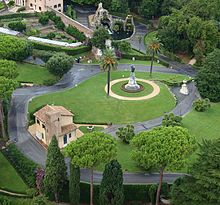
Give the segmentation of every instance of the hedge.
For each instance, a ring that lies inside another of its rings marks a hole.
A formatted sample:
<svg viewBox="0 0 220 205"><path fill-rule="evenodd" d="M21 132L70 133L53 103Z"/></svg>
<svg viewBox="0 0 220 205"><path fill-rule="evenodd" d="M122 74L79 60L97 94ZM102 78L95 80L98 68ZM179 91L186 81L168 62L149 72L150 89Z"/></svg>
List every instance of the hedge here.
<svg viewBox="0 0 220 205"><path fill-rule="evenodd" d="M132 201L148 203L150 202L149 189L151 185L124 185L124 190L125 202L129 202ZM80 183L80 203L85 203L89 204L90 196L90 184L84 183ZM94 205L99 205L99 185L94 185Z"/></svg>
<svg viewBox="0 0 220 205"><path fill-rule="evenodd" d="M43 50L33 49L32 55L35 57L37 57L41 59L46 63L49 59L51 57L58 52L54 51L47 51Z"/></svg>
<svg viewBox="0 0 220 205"><path fill-rule="evenodd" d="M36 17L39 15L36 13L11 13L13 14L0 15L0 20L3 19L18 18L18 17L25 18Z"/></svg>
<svg viewBox="0 0 220 205"><path fill-rule="evenodd" d="M10 162L22 178L26 184L30 187L35 187L35 179L36 181L35 175L35 171L37 167L37 164L36 164L31 160L25 157L17 148L15 144L10 144L6 149L2 150L2 152L4 155Z"/></svg>
<svg viewBox="0 0 220 205"><path fill-rule="evenodd" d="M43 44L38 42L32 42L33 48L36 49L49 51L64 52L68 54L69 55L77 55L91 50L91 47L89 46L82 46L74 48L64 47L51 45L47 44Z"/></svg>

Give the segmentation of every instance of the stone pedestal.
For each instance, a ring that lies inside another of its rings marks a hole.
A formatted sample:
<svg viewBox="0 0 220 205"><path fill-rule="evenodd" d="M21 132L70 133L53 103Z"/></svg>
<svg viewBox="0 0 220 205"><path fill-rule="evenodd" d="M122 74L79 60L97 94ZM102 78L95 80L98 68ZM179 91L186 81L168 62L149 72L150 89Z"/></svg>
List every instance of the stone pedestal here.
<svg viewBox="0 0 220 205"><path fill-rule="evenodd" d="M188 82L184 80L180 90L180 93L184 95L188 95L189 93L186 83Z"/></svg>
<svg viewBox="0 0 220 205"><path fill-rule="evenodd" d="M137 84L135 74L134 72L131 72L128 84L125 85L125 89L128 90L132 91L136 91L140 89L140 85Z"/></svg>

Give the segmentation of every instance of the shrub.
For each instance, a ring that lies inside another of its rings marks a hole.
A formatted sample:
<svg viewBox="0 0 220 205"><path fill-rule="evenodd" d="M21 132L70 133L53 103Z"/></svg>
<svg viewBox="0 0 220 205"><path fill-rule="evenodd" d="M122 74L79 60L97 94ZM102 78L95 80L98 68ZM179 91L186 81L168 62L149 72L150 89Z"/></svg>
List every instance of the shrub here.
<svg viewBox="0 0 220 205"><path fill-rule="evenodd" d="M43 25L47 25L49 21L49 16L44 14L41 14L39 18L39 23L41 23Z"/></svg>
<svg viewBox="0 0 220 205"><path fill-rule="evenodd" d="M47 199L44 195L41 195L34 197L32 201L31 205L47 205L48 203Z"/></svg>
<svg viewBox="0 0 220 205"><path fill-rule="evenodd" d="M49 51L64 52L69 55L77 55L91 50L91 47L89 46L82 46L74 48L70 48L66 47L56 46L48 44L45 44L37 42L32 42L33 47L36 49L42 50Z"/></svg>
<svg viewBox="0 0 220 205"><path fill-rule="evenodd" d="M13 30L21 32L26 30L26 24L24 22L20 21L14 21L16 22L12 22L8 24L8 27Z"/></svg>
<svg viewBox="0 0 220 205"><path fill-rule="evenodd" d="M28 36L36 36L41 32L39 30L34 28L30 28L29 30L26 30L25 34Z"/></svg>
<svg viewBox="0 0 220 205"><path fill-rule="evenodd" d="M131 44L129 42L125 41L122 41L118 43L118 49L123 53L129 53L132 49Z"/></svg>
<svg viewBox="0 0 220 205"><path fill-rule="evenodd" d="M21 61L28 57L30 54L32 50L31 46L30 45L27 41L16 37L3 35L0 34L0 59L5 59L12 60Z"/></svg>
<svg viewBox="0 0 220 205"><path fill-rule="evenodd" d="M9 8L10 7L15 5L15 2L12 0L10 0L8 4Z"/></svg>
<svg viewBox="0 0 220 205"><path fill-rule="evenodd" d="M170 126L181 126L182 124L182 118L181 116L177 116L172 113L168 114L165 114L162 122L162 125L167 127Z"/></svg>
<svg viewBox="0 0 220 205"><path fill-rule="evenodd" d="M210 108L211 104L210 106L210 100L206 98L207 99L199 99L194 102L193 105L196 111L201 112L203 112Z"/></svg>
<svg viewBox="0 0 220 205"><path fill-rule="evenodd" d="M82 42L86 40L86 37L83 32L80 32L77 28L72 26L68 26L66 29L66 33L67 33L72 36L79 41Z"/></svg>
<svg viewBox="0 0 220 205"><path fill-rule="evenodd" d="M11 163L16 170L20 175L25 182L31 187L35 187L35 171L37 167L37 164L36 164L32 161L24 156L17 148L14 144L10 144L4 151L3 149L3 153Z"/></svg>
<svg viewBox="0 0 220 205"><path fill-rule="evenodd" d="M56 34L53 32L51 32L47 34L47 38L50 39L52 39L56 37Z"/></svg>
<svg viewBox="0 0 220 205"><path fill-rule="evenodd" d="M50 58L57 52L53 51L49 51L41 50L33 49L32 55L35 57L37 57L41 59L45 62L47 62L49 59Z"/></svg>
<svg viewBox="0 0 220 205"><path fill-rule="evenodd" d="M64 53L56 53L50 58L46 64L46 66L51 73L57 76L61 77L72 67L73 63L73 58Z"/></svg>
<svg viewBox="0 0 220 205"><path fill-rule="evenodd" d="M134 126L132 125L128 125L125 127L118 128L118 131L116 132L116 136L122 140L123 142L128 143L129 143L129 142L135 135L134 130Z"/></svg>
<svg viewBox="0 0 220 205"><path fill-rule="evenodd" d="M12 204L11 200L7 197L5 196L1 196L0 194L0 205L12 205Z"/></svg>
<svg viewBox="0 0 220 205"><path fill-rule="evenodd" d="M23 6L19 8L18 8L16 12L26 11L25 10L27 9Z"/></svg>
<svg viewBox="0 0 220 205"><path fill-rule="evenodd" d="M104 28L99 28L95 30L93 34L93 38L91 40L92 45L100 49L105 49L106 46L105 45L106 40L109 39L110 39L110 35L106 29Z"/></svg>
<svg viewBox="0 0 220 205"><path fill-rule="evenodd" d="M0 58L0 76L3 76L10 79L14 79L18 76L17 65L14 61L6 60L1 60Z"/></svg>
<svg viewBox="0 0 220 205"><path fill-rule="evenodd" d="M0 20L3 19L8 19L19 18L17 17L23 18L36 17L37 15L37 13L10 13L12 14L0 15Z"/></svg>
<svg viewBox="0 0 220 205"><path fill-rule="evenodd" d="M45 80L43 81L43 85L50 86L51 86L57 83L57 80L55 79L48 79L50 80Z"/></svg>
<svg viewBox="0 0 220 205"><path fill-rule="evenodd" d="M55 26L57 29L64 30L65 26L65 25L61 20L56 22L55 21Z"/></svg>

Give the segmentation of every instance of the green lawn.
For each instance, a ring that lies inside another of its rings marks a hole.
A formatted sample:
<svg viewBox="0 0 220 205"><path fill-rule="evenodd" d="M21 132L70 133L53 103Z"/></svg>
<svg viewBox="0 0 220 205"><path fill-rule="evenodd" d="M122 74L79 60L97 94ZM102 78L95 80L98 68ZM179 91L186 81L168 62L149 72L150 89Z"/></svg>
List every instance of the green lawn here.
<svg viewBox="0 0 220 205"><path fill-rule="evenodd" d="M129 93L122 90L121 87L122 85L128 82L128 80L125 81L117 83L116 84L112 86L112 91L116 94L121 96L132 97L139 97L148 95L153 91L153 87L150 85L146 83L140 82L136 82L144 86L144 90L136 93Z"/></svg>
<svg viewBox="0 0 220 205"><path fill-rule="evenodd" d="M135 60L135 61L127 59L121 59L120 61L119 59L119 64L126 64L141 65L145 65L150 66L151 65L151 61L145 61ZM165 67L163 65L156 62L155 61L153 65L156 66Z"/></svg>
<svg viewBox="0 0 220 205"><path fill-rule="evenodd" d="M87 126L80 126L79 129L81 131L85 134L86 133L90 133L90 132L87 128ZM105 128L102 127L99 127L95 126L93 130L94 131L101 131Z"/></svg>
<svg viewBox="0 0 220 205"><path fill-rule="evenodd" d="M40 66L26 63L18 63L17 66L18 66L18 70L19 74L17 78L15 79L19 82L33 83L36 84L40 85L46 83L44 82L52 81L56 82L56 77L49 72L45 67Z"/></svg>
<svg viewBox="0 0 220 205"><path fill-rule="evenodd" d="M146 35L145 35L144 39L145 45L148 45L151 40L156 37L157 33L157 31L152 31L154 32L151 32Z"/></svg>
<svg viewBox="0 0 220 205"><path fill-rule="evenodd" d="M26 184L23 181L16 171L11 165L8 160L4 157L4 156L0 151L0 188L5 189L16 192L25 193L28 188Z"/></svg>
<svg viewBox="0 0 220 205"><path fill-rule="evenodd" d="M78 123L101 124L108 123L119 124L123 123L124 124L134 122L139 122L155 118L160 116L174 108L176 102L173 96L164 84L159 84L161 89L160 94L153 98L145 101L125 101L116 99L111 97L107 98L105 93L104 88L106 84L106 73L101 73L80 84L76 87L66 91L43 95L32 100L32 101L29 105L29 112L32 113L39 109L42 105L49 104L61 105L72 111L75 115L74 121ZM180 75L154 73L152 79L169 80L181 81L186 78L186 76ZM112 72L112 80L117 79L123 77L121 76L129 77L130 72L114 71L116 72ZM142 72L137 72L136 75L139 78L149 79L149 74Z"/></svg>

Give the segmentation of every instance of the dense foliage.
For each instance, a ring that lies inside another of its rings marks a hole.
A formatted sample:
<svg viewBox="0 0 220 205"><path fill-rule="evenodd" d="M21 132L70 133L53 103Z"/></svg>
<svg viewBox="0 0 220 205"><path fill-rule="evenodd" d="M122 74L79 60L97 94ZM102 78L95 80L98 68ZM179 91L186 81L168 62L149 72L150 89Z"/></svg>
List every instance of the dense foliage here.
<svg viewBox="0 0 220 205"><path fill-rule="evenodd" d="M66 28L66 33L67 33L72 36L79 41L82 42L86 40L86 37L84 33L79 31L77 28L70 25Z"/></svg>
<svg viewBox="0 0 220 205"><path fill-rule="evenodd" d="M195 162L194 162L190 171L191 176L185 177L182 179L177 180L174 184L172 191L172 204L176 205L180 204L185 205L192 205L196 204L207 205L220 204L220 194L219 196L220 188L220 183L219 172L220 162L217 156L220 156L220 138L215 140L204 140L202 144L199 147L199 151Z"/></svg>
<svg viewBox="0 0 220 205"><path fill-rule="evenodd" d="M51 141L48 148L46 164L45 175L43 183L44 183L44 190L47 195L49 195L51 193L53 194L56 201L57 203L59 199L59 195L67 181L67 168L65 164L64 157L62 154L58 145L58 142L55 136L54 136Z"/></svg>
<svg viewBox="0 0 220 205"><path fill-rule="evenodd" d="M18 87L18 83L14 80L13 79L9 79L3 76L0 76L0 99L10 99L12 93L15 89L16 88Z"/></svg>
<svg viewBox="0 0 220 205"><path fill-rule="evenodd" d="M154 129L147 132L142 132L135 136L131 142L131 143L134 148L132 152L133 157L138 163L142 167L147 170L155 170L155 169L160 171L160 179L158 188L157 192L157 196L156 205L159 205L160 192L162 184L163 177L163 173L166 168L177 169L181 167L185 162L186 157L191 153L194 147L194 139L189 133L187 129L178 126L174 127L170 126L168 127L159 127Z"/></svg>
<svg viewBox="0 0 220 205"><path fill-rule="evenodd" d="M220 100L220 54L220 49L217 49L208 55L205 61L203 68L199 71L196 79L197 85L197 87L202 97L210 99L210 101L219 102Z"/></svg>
<svg viewBox="0 0 220 205"><path fill-rule="evenodd" d="M132 125L126 125L128 126L118 128L118 131L116 132L116 136L122 140L123 142L128 143L130 142L135 135L134 130L134 126Z"/></svg>
<svg viewBox="0 0 220 205"><path fill-rule="evenodd" d="M31 52L31 47L29 43L25 40L15 37L3 35L0 35L0 59L5 59L12 60L21 61L29 56Z"/></svg>
<svg viewBox="0 0 220 205"><path fill-rule="evenodd" d="M105 169L103 173L103 176L102 181L100 187L100 193L99 195L100 205L123 205L124 203L124 199L123 180L123 174L121 166L118 162L117 160L112 160L111 162L106 164Z"/></svg>
<svg viewBox="0 0 220 205"><path fill-rule="evenodd" d="M168 114L165 114L162 122L162 125L167 127L170 126L181 126L182 124L182 118L181 116L177 116L172 113Z"/></svg>
<svg viewBox="0 0 220 205"><path fill-rule="evenodd" d="M211 105L209 99L205 98L207 99L199 99L194 102L193 105L196 111L201 112L203 112L209 109Z"/></svg>
<svg viewBox="0 0 220 205"><path fill-rule="evenodd" d="M70 204L73 205L79 205L80 199L80 168L76 166L75 166L72 164L70 164L70 171L69 188L69 194Z"/></svg>
<svg viewBox="0 0 220 205"><path fill-rule="evenodd" d="M41 14L39 17L39 23L41 23L43 25L47 25L49 21L49 16L44 14Z"/></svg>
<svg viewBox="0 0 220 205"><path fill-rule="evenodd" d="M73 58L64 53L56 53L47 61L46 66L51 73L60 77L62 77L66 72L70 70L73 64Z"/></svg>
<svg viewBox="0 0 220 205"><path fill-rule="evenodd" d="M0 76L3 76L7 78L14 79L18 76L17 65L14 61L6 60L1 60L0 58Z"/></svg>
<svg viewBox="0 0 220 205"><path fill-rule="evenodd" d="M105 45L107 39L110 39L110 35L106 29L104 28L99 28L95 30L93 34L93 38L91 40L92 45L100 49L105 49L106 46Z"/></svg>
<svg viewBox="0 0 220 205"><path fill-rule="evenodd" d="M16 31L22 32L26 30L26 24L24 22L20 21L13 21L15 22L10 22L8 25L9 28Z"/></svg>
<svg viewBox="0 0 220 205"><path fill-rule="evenodd" d="M4 154L16 170L20 175L25 182L31 187L35 187L35 171L37 167L37 165L32 161L24 156L17 148L14 144L10 144L7 148L8 149L3 150L3 152Z"/></svg>

